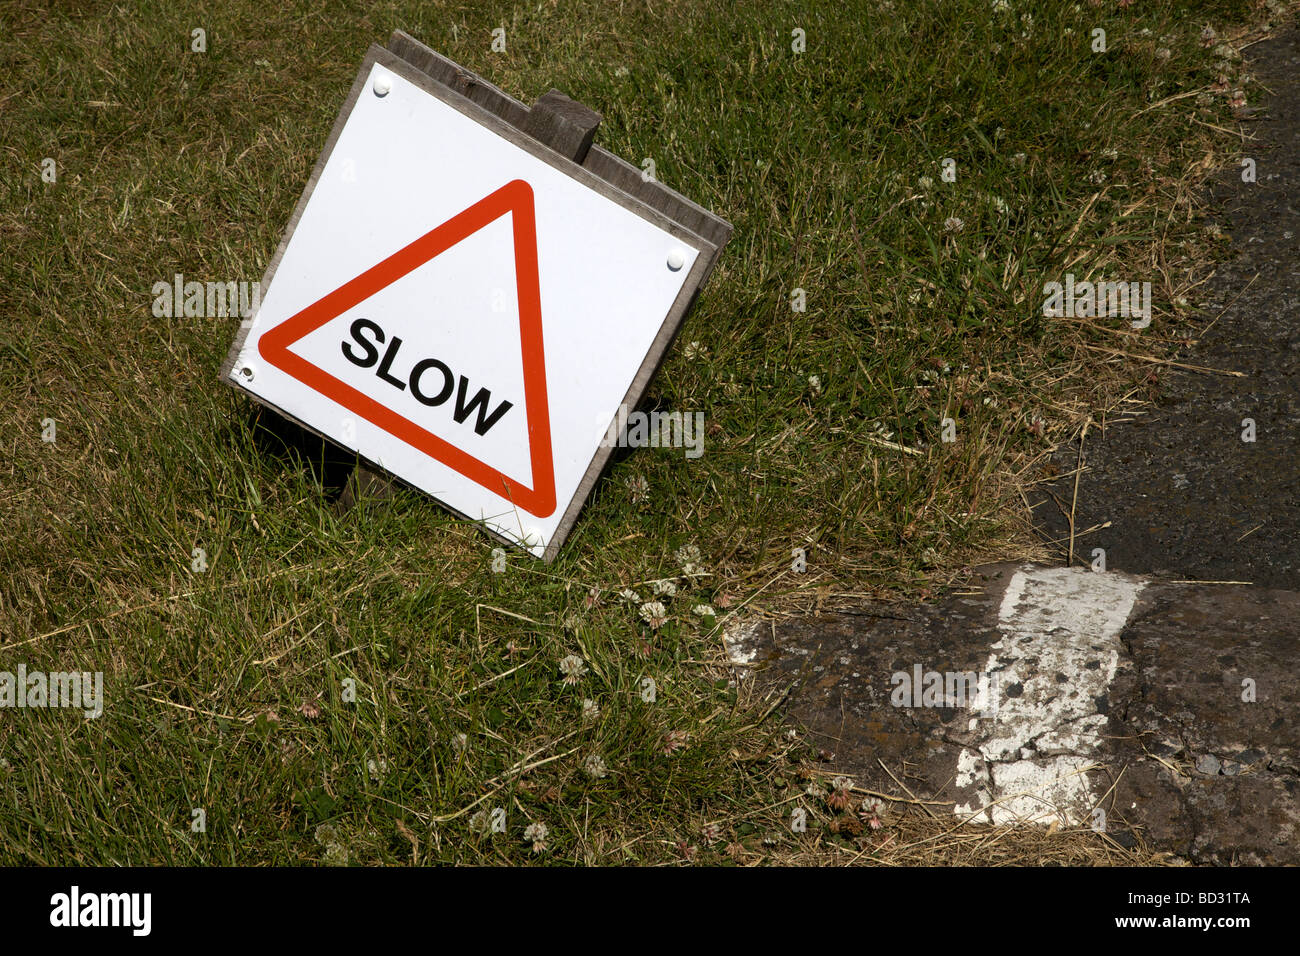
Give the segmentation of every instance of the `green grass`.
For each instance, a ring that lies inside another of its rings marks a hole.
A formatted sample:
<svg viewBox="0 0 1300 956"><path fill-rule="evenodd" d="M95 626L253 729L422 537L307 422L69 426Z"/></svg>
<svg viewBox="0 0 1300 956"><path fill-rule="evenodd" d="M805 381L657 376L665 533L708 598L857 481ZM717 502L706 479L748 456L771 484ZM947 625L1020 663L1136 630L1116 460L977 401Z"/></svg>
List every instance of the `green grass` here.
<svg viewBox="0 0 1300 956"><path fill-rule="evenodd" d="M1154 354L1195 327L1194 306L1175 306L1210 256L1195 211L1206 155L1235 163L1225 91L1158 102L1215 83L1215 58L1198 37L1208 22L1226 36L1260 14L1224 0L1104 5L1014 2L1005 15L986 2L488 3L231 3L191 7L161 2L7 3L0 12L0 584L0 669L103 670L107 705L97 721L64 711L0 712L0 863L636 862L732 862L858 854L818 810L806 836L785 825L815 757L727 680L717 620L692 615L695 603L733 610L801 606L834 594L926 596L969 565L1030 550L1019 492L1043 452L1144 374L1099 348ZM260 280L367 47L400 27L527 102L554 86L605 114L597 141L732 221L737 231L650 393L665 408L704 411L709 429L704 457L647 449L620 458L597 487L567 546L551 567L514 555L505 574L491 573L492 541L414 493L367 501L338 517L318 468L258 444L248 402L216 380L238 320L152 317L152 285L179 272L199 281ZM1157 321L1140 335L1118 320L1045 320L1040 287L1065 273L1154 282ZM653 631L617 592L673 577L668 623ZM470 820L500 806L507 833L478 836ZM534 820L549 827L548 849L534 855L521 833ZM684 576L675 551L697 546L707 575ZM586 662L576 686L562 683L558 662L574 653ZM491 28L507 27L507 53L490 52ZM790 572L792 548L808 550L808 574ZM1109 53L1088 49L1093 27L1107 30ZM207 30L208 52L189 52L193 28ZM938 441L943 417L956 419L956 443ZM609 767L600 779L583 771L592 754ZM41 181L43 158L57 161L57 183ZM806 30L807 52L791 52L793 28ZM943 158L957 159L957 182L942 181ZM204 808L207 832L191 832L192 809ZM57 441L41 442L43 419L57 421ZM805 290L807 311L791 310L793 289ZM599 718L582 720L584 698L599 704Z"/></svg>

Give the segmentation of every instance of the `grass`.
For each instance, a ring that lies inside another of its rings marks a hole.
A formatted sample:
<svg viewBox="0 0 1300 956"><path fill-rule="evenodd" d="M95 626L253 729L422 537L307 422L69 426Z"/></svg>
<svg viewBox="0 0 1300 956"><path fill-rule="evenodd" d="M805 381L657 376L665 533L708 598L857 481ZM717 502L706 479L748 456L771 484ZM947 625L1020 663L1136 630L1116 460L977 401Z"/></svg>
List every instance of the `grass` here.
<svg viewBox="0 0 1300 956"><path fill-rule="evenodd" d="M804 607L845 595L924 599L978 562L1036 553L1019 494L1050 450L1091 412L1149 388L1149 366L1113 352L1159 356L1202 324L1194 293L1216 252L1199 219L1199 187L1214 168L1237 163L1229 96L1260 92L1200 41L1206 23L1228 40L1261 27L1265 10L1217 0L1115 4L945 2L529 3L248 3L77 2L47 6L22 0L0 10L0 421L0 669L104 671L106 712L94 721L67 711L5 711L0 720L0 863L129 864L851 862L1131 862L1138 859L1091 835L957 831L905 803L892 806L882 833L834 833L820 804L805 835L790 832L789 812L821 769L807 744L729 682L719 632L732 612ZM203 282L260 279L365 51L400 27L527 102L554 86L605 114L597 141L732 221L737 231L650 392L661 407L706 412L704 457L651 449L621 456L598 485L569 543L551 567L512 555L506 573L491 572L492 541L416 494L366 499L340 515L337 468L267 442L246 401L216 380L238 319L153 318L151 286L179 272ZM1140 333L1118 319L1044 319L1041 285L1066 273L1153 282L1156 321ZM621 590L647 598L662 579L674 581L664 626L651 629ZM549 829L537 854L522 835L532 821ZM585 670L565 684L558 665L572 654ZM1092 29L1106 29L1108 52L1091 52ZM794 548L807 550L808 573L791 572ZM495 26L506 27L507 51L489 49ZM682 568L688 547L700 550L699 574ZM207 52L190 52L194 28L206 29ZM954 418L956 442L940 441L941 419ZM791 52L793 29L806 31L807 52ZM42 181L44 158L56 160L57 182ZM506 831L486 834L499 807Z"/></svg>

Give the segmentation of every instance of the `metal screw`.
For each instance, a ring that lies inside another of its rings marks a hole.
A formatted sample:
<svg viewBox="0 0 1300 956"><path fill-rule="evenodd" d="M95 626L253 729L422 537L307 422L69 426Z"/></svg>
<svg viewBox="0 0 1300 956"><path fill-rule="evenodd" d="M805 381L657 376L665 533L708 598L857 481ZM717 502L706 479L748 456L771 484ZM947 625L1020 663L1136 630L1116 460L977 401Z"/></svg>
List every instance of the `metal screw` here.
<svg viewBox="0 0 1300 956"><path fill-rule="evenodd" d="M391 91L392 85L391 77L381 74L375 77L373 87L374 93L381 98L385 96Z"/></svg>
<svg viewBox="0 0 1300 956"><path fill-rule="evenodd" d="M680 249L674 249L669 252L667 260L668 268L673 271L678 271L684 266L685 260L685 253Z"/></svg>

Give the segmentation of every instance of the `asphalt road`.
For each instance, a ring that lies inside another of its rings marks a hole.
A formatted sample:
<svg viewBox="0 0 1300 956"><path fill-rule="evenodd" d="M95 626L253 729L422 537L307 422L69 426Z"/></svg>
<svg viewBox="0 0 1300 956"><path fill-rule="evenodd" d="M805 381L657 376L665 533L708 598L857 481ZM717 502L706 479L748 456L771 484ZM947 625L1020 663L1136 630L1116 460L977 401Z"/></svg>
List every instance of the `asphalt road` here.
<svg viewBox="0 0 1300 956"><path fill-rule="evenodd" d="M1294 27L1247 50L1251 71L1271 93L1245 125L1253 139L1243 154L1256 160L1256 182L1243 183L1240 169L1225 170L1213 189L1215 216L1231 239L1235 256L1209 281L1204 323L1223 313L1199 341L1176 358L1183 363L1245 373L1235 377L1161 369L1161 392L1156 406L1132 420L1087 433L1074 526L1084 530L1111 521L1111 526L1079 539L1074 553L1089 558L1094 548L1104 548L1107 568L1142 574L1167 574L1198 580L1239 580L1274 588L1300 589L1300 30ZM1039 527L1053 541L1068 535L1068 522L1052 495L1069 507L1079 452L1077 441L1058 450L1055 460L1064 477L1032 498ZM1255 441L1245 441L1246 418L1254 421Z"/></svg>

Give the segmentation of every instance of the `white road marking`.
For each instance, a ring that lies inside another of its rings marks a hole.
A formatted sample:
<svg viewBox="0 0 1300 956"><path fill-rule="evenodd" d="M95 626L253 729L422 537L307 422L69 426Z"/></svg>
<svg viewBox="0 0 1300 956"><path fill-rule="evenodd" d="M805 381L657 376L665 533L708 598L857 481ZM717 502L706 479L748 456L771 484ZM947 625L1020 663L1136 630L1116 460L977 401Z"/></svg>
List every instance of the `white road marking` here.
<svg viewBox="0 0 1300 956"><path fill-rule="evenodd" d="M993 716L970 720L969 730L980 735L973 748L965 749L959 757L956 786L976 788L975 800L954 808L958 815L990 823L1041 822L1054 818L1067 825L1087 824L1099 795L1092 792L1085 770L1092 765L1107 718L1098 711L1097 699L1106 694L1116 671L1122 649L1119 638L1145 582L1116 572L1098 573L1086 569L1026 567L1013 573L999 611L1000 640L994 644L984 672L997 676L998 698Z"/></svg>
<svg viewBox="0 0 1300 956"><path fill-rule="evenodd" d="M722 637L729 661L734 666L741 669L736 677L743 679L749 676L748 669L753 663L759 652L759 645L756 638L763 621L749 614L742 616L736 616L724 626Z"/></svg>

